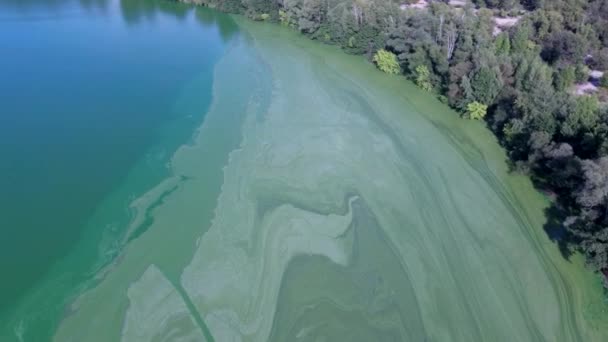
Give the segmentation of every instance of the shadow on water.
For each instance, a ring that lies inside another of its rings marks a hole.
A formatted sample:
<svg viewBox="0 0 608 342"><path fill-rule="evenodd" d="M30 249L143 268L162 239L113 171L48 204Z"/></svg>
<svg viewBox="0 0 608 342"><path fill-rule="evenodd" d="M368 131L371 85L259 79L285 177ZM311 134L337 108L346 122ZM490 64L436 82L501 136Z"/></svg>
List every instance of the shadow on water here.
<svg viewBox="0 0 608 342"><path fill-rule="evenodd" d="M120 0L121 15L127 24L137 24L147 19L152 21L159 14L171 15L179 20L185 20L191 11L194 11L194 16L198 23L207 28L216 27L223 41L228 41L237 33L238 29L234 23L224 18L218 18L217 12L206 7L190 5L168 0ZM79 0L82 1L108 1L106 0Z"/></svg>
<svg viewBox="0 0 608 342"><path fill-rule="evenodd" d="M557 245L561 255L568 262L574 254L572 246L575 239L565 226L564 222L569 215L560 202L560 196L551 190L551 186L547 179L538 177L523 163L517 162L513 160L520 160L528 154L521 151L511 151L509 156L504 160L507 165L509 173L514 174L520 174L530 178L535 189L550 198L550 206L544 209L544 216L546 220L543 225L543 229L551 241ZM504 145L501 140L501 146L506 149Z"/></svg>
<svg viewBox="0 0 608 342"><path fill-rule="evenodd" d="M56 10L78 3L83 9L107 9L112 1L110 0L2 0L0 3L0 8L11 8L25 11L33 9Z"/></svg>
<svg viewBox="0 0 608 342"><path fill-rule="evenodd" d="M571 247L573 241L573 237L564 225L564 222L568 215L567 211L563 209L559 203L559 196L551 191L547 181L531 175L530 170L523 168L508 157L505 161L509 169L509 173L525 175L530 178L535 189L550 198L550 206L544 209L544 216L546 220L543 225L543 229L551 241L557 245L561 255L568 262L574 253Z"/></svg>
<svg viewBox="0 0 608 342"><path fill-rule="evenodd" d="M192 6L167 0L121 0L120 3L121 13L124 19L127 24L136 24L145 19L153 19L159 14L163 14L170 15L179 20L184 20L187 16L192 7Z"/></svg>
<svg viewBox="0 0 608 342"><path fill-rule="evenodd" d="M572 237L564 226L563 223L567 216L566 212L558 207L554 202L551 206L545 209L546 222L543 227L550 240L556 243L562 256L569 261L573 253L569 247L569 243Z"/></svg>
<svg viewBox="0 0 608 342"><path fill-rule="evenodd" d="M208 9L207 7L197 6L195 9L195 17L199 23L206 27L209 26L215 26L218 28L220 35L224 41L230 41L235 35L238 31L237 26L232 22L224 20L219 20L217 16L213 11Z"/></svg>
<svg viewBox="0 0 608 342"><path fill-rule="evenodd" d="M23 13L41 11L56 12L66 8L73 9L75 4L85 11L94 10L106 12L116 4L125 23L131 25L135 25L143 22L147 20L154 21L160 14L169 15L179 20L185 20L190 13L194 11L196 20L205 27L216 26L219 30L221 37L226 41L233 37L238 30L232 21L218 19L216 12L206 7L181 3L174 0L121 0L117 1L107 0L2 0L0 3L0 9L5 8Z"/></svg>

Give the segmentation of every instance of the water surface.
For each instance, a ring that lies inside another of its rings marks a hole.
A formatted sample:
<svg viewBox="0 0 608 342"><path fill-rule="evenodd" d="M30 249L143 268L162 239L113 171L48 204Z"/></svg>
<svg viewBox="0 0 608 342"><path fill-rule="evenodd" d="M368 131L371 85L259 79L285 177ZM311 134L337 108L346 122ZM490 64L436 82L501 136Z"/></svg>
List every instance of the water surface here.
<svg viewBox="0 0 608 342"><path fill-rule="evenodd" d="M27 332L28 340L39 341L50 337L51 328L63 315L65 296L113 257L121 247L127 225L133 214L129 204L167 176L167 162L178 146L188 142L202 120L211 100L213 67L238 29L229 18L204 10L162 1L146 0L35 0L21 1L5 0L0 3L0 76L0 113L0 185L4 194L0 197L0 336L14 335L14 330Z"/></svg>

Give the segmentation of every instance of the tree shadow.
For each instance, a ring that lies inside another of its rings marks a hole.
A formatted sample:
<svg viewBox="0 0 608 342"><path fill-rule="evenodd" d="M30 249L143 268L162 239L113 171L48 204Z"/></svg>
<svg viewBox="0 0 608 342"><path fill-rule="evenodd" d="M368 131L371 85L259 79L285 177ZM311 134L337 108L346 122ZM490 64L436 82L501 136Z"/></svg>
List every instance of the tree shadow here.
<svg viewBox="0 0 608 342"><path fill-rule="evenodd" d="M562 256L568 261L569 261L574 252L568 247L572 241L572 236L564 225L563 223L567 216L566 211L562 209L554 203L552 205L544 210L546 219L546 223L542 226L550 240L556 243Z"/></svg>
<svg viewBox="0 0 608 342"><path fill-rule="evenodd" d="M551 205L544 209L545 222L543 228L549 239L558 246L559 251L565 260L569 261L574 253L572 246L577 246L579 241L571 232L564 223L568 217L572 215L572 210L567 209L572 207L573 203L568 202L569 198L563 193L574 187L570 185L557 187L551 178L558 175L553 175L546 177L539 177L537 172L532 171L527 162L514 160L511 155L508 155L506 161L509 172L527 176L531 181L536 191L541 193L548 198Z"/></svg>

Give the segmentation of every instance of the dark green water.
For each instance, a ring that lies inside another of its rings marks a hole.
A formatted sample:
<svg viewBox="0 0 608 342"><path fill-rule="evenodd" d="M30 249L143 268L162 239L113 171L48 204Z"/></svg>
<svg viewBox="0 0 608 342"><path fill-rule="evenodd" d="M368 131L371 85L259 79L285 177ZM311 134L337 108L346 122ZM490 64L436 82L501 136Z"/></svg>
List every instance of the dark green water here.
<svg viewBox="0 0 608 342"><path fill-rule="evenodd" d="M48 338L67 299L97 269L113 258L121 247L120 238L130 217L129 203L159 182L167 173L166 164L176 148L189 141L210 103L214 66L236 34L236 27L230 18L207 11L164 1L145 0L1 0L0 6L0 190L0 341L10 340L23 334L27 340L39 341ZM189 96L182 95L186 88L192 89Z"/></svg>

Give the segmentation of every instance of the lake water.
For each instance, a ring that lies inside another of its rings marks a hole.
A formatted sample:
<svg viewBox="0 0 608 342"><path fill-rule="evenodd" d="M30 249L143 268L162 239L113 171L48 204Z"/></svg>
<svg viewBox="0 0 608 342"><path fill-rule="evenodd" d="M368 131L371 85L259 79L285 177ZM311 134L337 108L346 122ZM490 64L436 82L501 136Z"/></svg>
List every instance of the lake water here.
<svg viewBox="0 0 608 342"><path fill-rule="evenodd" d="M403 79L382 74L362 59L308 40L287 29L160 0L13 0L0 2L0 104L0 184L4 194L0 198L0 340L5 341L509 341L605 341L608 312L598 279L583 268L580 257L565 261L543 230L545 201L524 177L508 174L504 153L481 123L468 122Z"/></svg>

